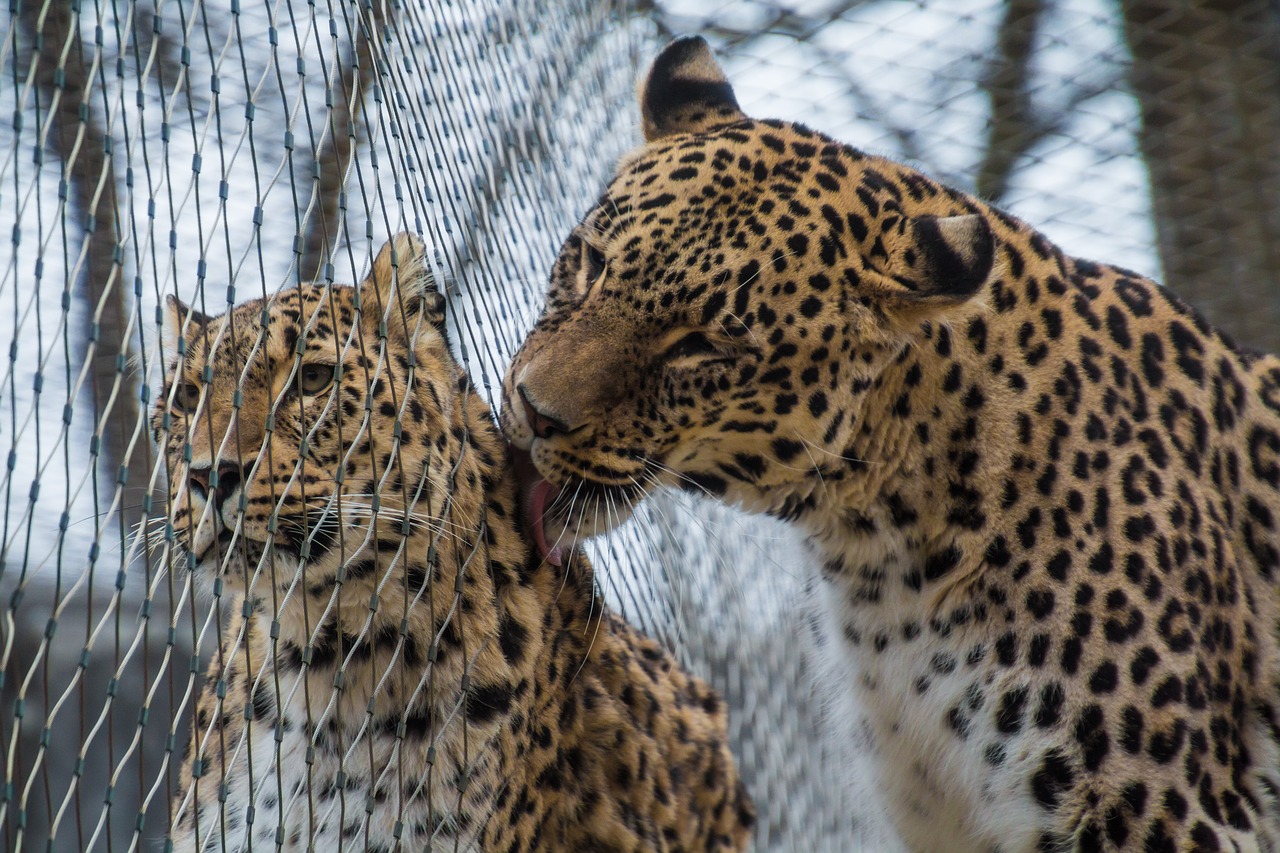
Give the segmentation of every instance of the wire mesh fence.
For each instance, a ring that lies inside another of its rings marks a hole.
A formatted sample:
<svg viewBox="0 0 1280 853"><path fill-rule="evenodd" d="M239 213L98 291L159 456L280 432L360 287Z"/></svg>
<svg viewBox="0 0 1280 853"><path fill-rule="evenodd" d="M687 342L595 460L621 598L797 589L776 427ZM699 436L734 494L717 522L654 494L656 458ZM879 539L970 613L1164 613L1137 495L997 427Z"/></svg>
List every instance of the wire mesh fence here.
<svg viewBox="0 0 1280 853"><path fill-rule="evenodd" d="M803 2L387 2L60 2L12 2L1 48L0 112L11 119L0 133L0 218L11 237L0 275L0 323L10 344L0 383L0 433L7 448L0 570L4 848L15 850L161 850L189 792L180 777L200 691L223 689L217 662L244 649L242 593L198 580L173 528L172 476L148 419L165 382L164 312L168 295L210 316L250 299L273 301L300 282L360 282L385 240L405 230L422 236L432 277L442 285L454 357L490 402L508 359L534 315L558 241L595 196L617 156L639 140L633 84L667 37L699 31L713 41L748 113L802 121L857 146L907 160L1036 224L1072 253L1128 265L1163 280L1248 344L1280 349L1280 8L1270 1L1038 0ZM826 693L811 677L805 567L792 533L683 496L661 496L624 528L590 548L606 600L719 690L729 706L733 751L759 811L758 850L892 849L872 791L823 747ZM226 834L203 839L207 849L238 849ZM263 849L293 848L275 829ZM348 839L344 849L365 849L369 836ZM278 567L289 590L296 564Z"/></svg>

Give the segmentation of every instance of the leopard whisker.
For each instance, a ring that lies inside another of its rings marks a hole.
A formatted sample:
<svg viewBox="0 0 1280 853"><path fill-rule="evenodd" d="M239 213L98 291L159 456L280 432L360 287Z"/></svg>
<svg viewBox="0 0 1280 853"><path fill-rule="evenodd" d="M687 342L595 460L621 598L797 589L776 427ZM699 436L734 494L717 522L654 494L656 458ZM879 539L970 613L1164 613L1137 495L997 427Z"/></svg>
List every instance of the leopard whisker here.
<svg viewBox="0 0 1280 853"><path fill-rule="evenodd" d="M456 531L471 532L472 527L446 518L434 518L428 514L381 505L376 511L371 505L344 499L341 510L333 509L326 503L323 509L328 515L340 517L344 514L356 518L367 519L380 518L391 522L399 520L408 520L416 529L425 530L449 536L458 541L463 541Z"/></svg>
<svg viewBox="0 0 1280 853"><path fill-rule="evenodd" d="M566 520L576 518L573 514L573 509L576 504L578 496L582 489L582 484L580 480L571 499L568 512L565 516ZM564 590L568 579L570 560L566 560L560 586L556 593L555 600L559 601L560 597ZM567 525L560 533L555 542L551 547L553 551L560 545L568 531ZM570 539L576 542L576 535Z"/></svg>
<svg viewBox="0 0 1280 853"><path fill-rule="evenodd" d="M643 573L645 588L652 597L655 591L664 587L678 595L680 585L671 581L672 569L668 554L661 551L653 544L659 541L677 542L681 541L674 528L657 503L648 502L648 511L642 513L633 511L631 516L640 527L652 529L640 537L650 557L638 570ZM610 512L615 513L620 520L623 514L614 504L614 496L609 496ZM641 494L644 490L642 483L629 475L630 482ZM662 586L658 584L653 572L656 565L664 582ZM651 532L656 525L658 534Z"/></svg>
<svg viewBox="0 0 1280 853"><path fill-rule="evenodd" d="M601 625L605 620L601 618L593 620L597 599L597 595L592 595L590 599L587 621L587 625L591 626L594 620L594 629L578 667L570 681L571 684L575 682L589 659L599 635ZM596 581L593 575L593 588ZM570 562L566 561L566 569Z"/></svg>

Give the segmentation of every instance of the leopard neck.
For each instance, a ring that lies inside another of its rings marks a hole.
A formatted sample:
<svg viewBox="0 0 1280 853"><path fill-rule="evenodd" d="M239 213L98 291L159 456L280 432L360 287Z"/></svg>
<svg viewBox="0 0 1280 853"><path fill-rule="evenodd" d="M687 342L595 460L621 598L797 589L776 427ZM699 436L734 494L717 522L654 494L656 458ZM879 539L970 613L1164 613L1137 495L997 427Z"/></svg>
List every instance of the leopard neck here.
<svg viewBox="0 0 1280 853"><path fill-rule="evenodd" d="M875 603L900 586L908 596L923 592L934 602L979 583L989 543L1009 525L1003 513L1012 489L1034 488L1035 475L1054 477L1058 460L1030 458L1028 432L1055 428L1052 421L1036 420L1036 413L1067 392L1061 377L1073 372L1052 349L1060 320L1078 296L1069 284L1070 262L1057 256L1037 286L1037 307L1044 323L1028 331L1025 313L1006 312L997 307L1026 294L1015 295L1006 269L1000 268L974 306L946 324L924 324L917 336L890 357L861 400L839 477L821 471L809 476L807 503L813 509L796 517L822 556L824 574L849 582L853 600Z"/></svg>

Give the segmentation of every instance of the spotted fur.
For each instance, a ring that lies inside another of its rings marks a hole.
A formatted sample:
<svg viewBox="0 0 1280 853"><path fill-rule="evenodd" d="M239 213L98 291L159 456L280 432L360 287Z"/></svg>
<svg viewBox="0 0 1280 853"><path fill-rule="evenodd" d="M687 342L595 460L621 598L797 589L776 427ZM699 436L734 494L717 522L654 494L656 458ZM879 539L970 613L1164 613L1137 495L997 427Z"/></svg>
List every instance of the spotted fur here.
<svg viewBox="0 0 1280 853"><path fill-rule="evenodd" d="M905 843L919 851L1276 850L1280 844L1276 575L1280 559L1280 359L1241 351L1171 294L1136 273L1067 256L1039 232L998 209L899 164L855 150L800 125L745 117L704 42L686 38L660 55L640 95L647 143L623 158L602 197L570 235L552 272L546 308L515 358L505 383L504 427L554 486L630 506L659 484L683 487L794 523L809 543L794 562L809 569L828 682L875 733L876 784ZM594 531L590 506L581 522L551 513L550 526Z"/></svg>
<svg viewBox="0 0 1280 853"><path fill-rule="evenodd" d="M728 751L724 706L707 686L675 665L669 654L604 608L585 557L574 553L563 570L535 558L518 509L520 494L507 449L486 406L449 355L441 306L416 239L403 234L382 249L367 280L357 287L306 285L210 318L171 301L168 321L169 375L152 422L170 469L171 546L230 612L196 710L170 833L175 850L471 850L728 851L744 849L754 814Z"/></svg>

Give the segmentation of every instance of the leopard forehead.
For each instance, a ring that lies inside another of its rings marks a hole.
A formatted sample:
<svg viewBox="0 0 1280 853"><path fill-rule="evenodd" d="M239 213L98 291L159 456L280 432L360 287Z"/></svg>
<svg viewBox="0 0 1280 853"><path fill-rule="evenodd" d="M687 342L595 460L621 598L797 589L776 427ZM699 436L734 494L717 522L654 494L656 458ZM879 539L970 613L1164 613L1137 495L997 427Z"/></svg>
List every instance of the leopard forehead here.
<svg viewBox="0 0 1280 853"><path fill-rule="evenodd" d="M737 291L745 276L734 259L770 263L776 272L790 271L803 285L807 272L855 270L878 259L887 268L907 226L908 214L950 215L969 211L962 196L897 163L866 155L797 123L744 119L710 133L682 134L650 143L624 158L614 179L570 237L551 282L554 289L576 261L580 242L603 249L611 267L629 271L617 285L634 294L661 294L649 309L694 303L723 289ZM660 274L638 274L636 266L657 256L663 268ZM792 287L769 293L775 301L796 295L800 289ZM867 245L865 253L850 253L851 243Z"/></svg>
<svg viewBox="0 0 1280 853"><path fill-rule="evenodd" d="M340 346L358 325L356 307L359 301L356 288L345 285L326 286L305 282L269 298L254 299L235 306L203 328L196 326L188 331L188 351L214 366L215 372L225 372L248 366L258 369L266 366L279 367L293 358L323 352L333 354L334 344Z"/></svg>

